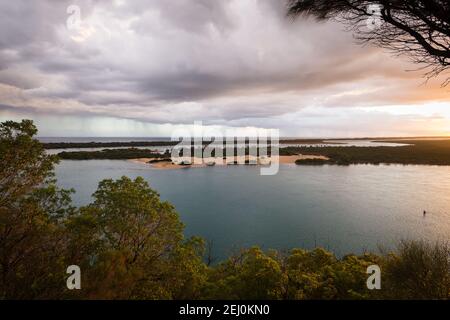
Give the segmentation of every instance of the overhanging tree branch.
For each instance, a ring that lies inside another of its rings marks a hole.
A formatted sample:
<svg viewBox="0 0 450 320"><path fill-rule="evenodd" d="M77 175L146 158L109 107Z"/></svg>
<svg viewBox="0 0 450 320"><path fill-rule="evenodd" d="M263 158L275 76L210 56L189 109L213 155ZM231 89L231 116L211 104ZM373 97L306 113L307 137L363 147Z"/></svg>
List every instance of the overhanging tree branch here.
<svg viewBox="0 0 450 320"><path fill-rule="evenodd" d="M288 14L293 17L303 16L312 16L320 20L326 20L333 19L345 23L349 29L353 31L357 39L363 43L372 43L380 47L388 49L396 54L406 55L415 63L422 64L422 69L426 69L425 76L429 79L447 71L450 67L450 2L446 0L338 0L334 1L320 0L290 0L288 6ZM367 19L379 19L379 24L370 28L367 24ZM370 12L369 8L375 6L379 8L378 12ZM442 85L450 83L449 77Z"/></svg>

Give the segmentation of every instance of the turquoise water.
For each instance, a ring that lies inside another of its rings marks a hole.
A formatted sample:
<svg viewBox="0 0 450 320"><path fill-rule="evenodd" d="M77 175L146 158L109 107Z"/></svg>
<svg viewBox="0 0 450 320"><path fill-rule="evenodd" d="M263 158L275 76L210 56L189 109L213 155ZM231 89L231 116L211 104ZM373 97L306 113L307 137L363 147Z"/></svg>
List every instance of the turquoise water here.
<svg viewBox="0 0 450 320"><path fill-rule="evenodd" d="M450 167L384 165L320 166L316 167L288 165L282 165L278 174L274 176L261 176L257 167L242 166L195 168L171 170L158 170L146 165L125 161L103 160L85 161L62 161L56 170L59 184L66 188L73 188L77 191L73 198L77 205L87 204L99 181L105 178L118 178L123 175L131 177L142 176L160 193L162 198L174 204L186 226L185 231L186 236L197 235L212 241L214 255L220 259L242 247L258 245L264 248L288 249L295 247L310 248L321 245L340 255L350 252L360 253L366 250L377 250L379 246L390 247L401 239L450 240ZM427 216L423 217L422 211L427 210Z"/></svg>

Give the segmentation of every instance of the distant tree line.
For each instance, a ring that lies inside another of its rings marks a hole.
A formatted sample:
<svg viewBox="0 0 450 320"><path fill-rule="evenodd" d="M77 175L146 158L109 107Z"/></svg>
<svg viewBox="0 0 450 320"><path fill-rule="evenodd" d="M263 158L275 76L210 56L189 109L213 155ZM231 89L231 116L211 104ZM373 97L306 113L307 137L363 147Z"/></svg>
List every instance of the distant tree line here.
<svg viewBox="0 0 450 320"><path fill-rule="evenodd" d="M70 149L93 148L107 148L130 147L155 147L174 146L180 143L180 141L174 141L169 140L165 141L141 141L119 142L63 142L41 143L45 149ZM323 139L283 139L279 141L282 144L318 144L325 143ZM202 145L208 145L215 140L206 140L202 141ZM242 139L242 143L249 143L249 138ZM191 139L191 145L194 145L194 140ZM225 147L225 140L222 145ZM237 138L235 140L237 143Z"/></svg>
<svg viewBox="0 0 450 320"><path fill-rule="evenodd" d="M105 159L116 160L134 159L141 158L153 158L158 159L170 157L170 153L166 152L163 154L152 150L146 149L130 148L125 149L107 149L96 151L69 151L71 152L64 151L57 154L60 159L67 160L107 160Z"/></svg>
<svg viewBox="0 0 450 320"><path fill-rule="evenodd" d="M130 147L154 147L169 146L173 146L179 143L178 141L132 141L128 142L64 142L42 143L42 144L45 149L67 149L91 148L107 148Z"/></svg>
<svg viewBox="0 0 450 320"><path fill-rule="evenodd" d="M330 158L328 161L321 161L322 164L335 164L339 165L360 164L410 164L433 165L450 165L450 139L443 139L441 140L402 140L401 142L408 145L395 147L384 146L372 147L343 146L309 147L292 147L284 148L280 154L297 154L320 155ZM307 164L306 162L298 161L297 164ZM400 141L390 141L394 143ZM319 164L319 160L314 161Z"/></svg>

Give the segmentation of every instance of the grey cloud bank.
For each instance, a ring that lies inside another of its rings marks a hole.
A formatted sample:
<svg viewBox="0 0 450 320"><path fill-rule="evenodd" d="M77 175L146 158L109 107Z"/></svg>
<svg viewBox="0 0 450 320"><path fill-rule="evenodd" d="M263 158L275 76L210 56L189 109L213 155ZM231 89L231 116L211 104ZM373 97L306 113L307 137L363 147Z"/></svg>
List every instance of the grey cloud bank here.
<svg viewBox="0 0 450 320"><path fill-rule="evenodd" d="M396 126L399 134L413 132L415 122L429 116L419 113L389 113L404 105L422 107L428 104L438 104L438 111L449 105L449 91L439 88L439 81L421 85L420 72L404 72L412 67L405 61L393 58L377 49L355 45L352 36L336 23L320 23L310 20L292 21L286 17L284 2L275 0L257 0L97 1L16 1L0 3L0 100L0 118L29 116L45 124L44 132L50 135L66 135L57 118L72 119L74 128L83 128L83 120L94 123L96 119L122 119L126 130L138 132L143 128L154 134L164 135L172 126L202 120L206 124L279 127L284 135L366 135L381 129L392 119L392 124L403 120L404 125ZM67 7L73 4L81 8L81 25L73 31L67 28ZM385 106L385 111L363 109ZM377 122L368 125L370 119Z"/></svg>

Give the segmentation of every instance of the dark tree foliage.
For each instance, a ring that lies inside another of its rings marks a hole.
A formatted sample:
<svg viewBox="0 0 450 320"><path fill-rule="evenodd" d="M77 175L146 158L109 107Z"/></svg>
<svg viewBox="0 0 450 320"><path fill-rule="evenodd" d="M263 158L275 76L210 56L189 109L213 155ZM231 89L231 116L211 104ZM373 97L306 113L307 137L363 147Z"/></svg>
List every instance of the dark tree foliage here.
<svg viewBox="0 0 450 320"><path fill-rule="evenodd" d="M32 137L38 132L31 120L24 120L19 123L11 121L0 123L0 298L7 299L15 299L50 298L60 291L55 289L64 279L64 265L62 257L62 253L67 244L63 229L59 223L62 216L70 216L74 210L70 205L70 191L57 189L53 176L53 167L57 161L56 157L47 155L39 142Z"/></svg>
<svg viewBox="0 0 450 320"><path fill-rule="evenodd" d="M303 15L312 16L320 20L336 19L343 22L354 32L357 39L364 43L372 43L380 47L388 49L397 54L406 55L411 58L413 62L421 64L427 78L434 77L449 69L450 63L450 2L446 0L338 0L331 1L324 0L290 0L288 6L288 15L295 17ZM443 82L444 86L450 83L450 76Z"/></svg>
<svg viewBox="0 0 450 320"><path fill-rule="evenodd" d="M345 147L336 146L316 147L290 147L281 149L280 154L285 155L294 155L298 154L324 156L330 159L327 161L320 161L316 160L314 164L335 164L339 165L362 164L410 164L433 165L450 165L450 140L393 140L392 142L408 144L404 146L394 147L388 146L366 147L351 146ZM298 161L296 163L300 165L305 164L311 164L310 162Z"/></svg>

